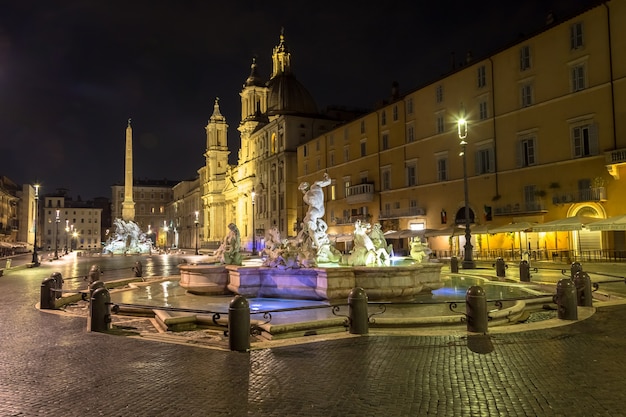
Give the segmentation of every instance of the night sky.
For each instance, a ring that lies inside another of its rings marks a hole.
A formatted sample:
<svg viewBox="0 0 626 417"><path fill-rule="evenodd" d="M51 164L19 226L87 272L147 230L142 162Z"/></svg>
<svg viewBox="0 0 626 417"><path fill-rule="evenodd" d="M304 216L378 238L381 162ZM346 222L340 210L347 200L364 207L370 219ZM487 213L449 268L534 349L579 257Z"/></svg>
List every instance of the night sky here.
<svg viewBox="0 0 626 417"><path fill-rule="evenodd" d="M452 52L459 64L469 50L478 59L542 27L549 10L561 19L595 0L479 1L315 1L306 6L306 2L287 1L257 2L193 0L106 0L46 1L12 0L0 5L0 173L21 184L40 182L46 194L65 187L74 198L111 197L110 186L124 179L124 144L127 119L132 118L134 138L134 177L176 180L193 179L204 162L205 127L213 109L214 98L219 96L221 110L228 122L231 163L235 163L239 144L240 90L250 71L251 57L256 56L262 78L268 79L271 71L271 54L283 26L295 75L313 95L320 109L333 105L373 109L376 103L389 97L393 80L399 82L401 94L434 80L450 70Z"/></svg>

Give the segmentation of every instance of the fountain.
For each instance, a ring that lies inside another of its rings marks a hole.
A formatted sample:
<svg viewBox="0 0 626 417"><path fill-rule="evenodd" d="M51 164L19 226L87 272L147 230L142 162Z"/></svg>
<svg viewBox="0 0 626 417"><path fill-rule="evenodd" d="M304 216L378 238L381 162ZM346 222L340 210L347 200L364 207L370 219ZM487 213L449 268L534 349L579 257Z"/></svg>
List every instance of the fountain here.
<svg viewBox="0 0 626 417"><path fill-rule="evenodd" d="M114 220L115 231L107 241L103 248L103 254L140 254L151 253L153 248L152 241L142 232L137 224L132 221L125 222L124 220L118 218Z"/></svg>
<svg viewBox="0 0 626 417"><path fill-rule="evenodd" d="M266 238L267 244L262 251L263 263L255 265L248 261L242 261L239 232L235 224L229 224L230 231L218 251L202 263L180 265L181 278L180 286L193 293L214 295L232 293L250 297L320 300L345 300L353 288L362 287L372 300L411 299L420 293L432 291L442 286L440 275L443 264L430 261L427 248L417 242L410 258L393 258L392 246L387 244L379 224L371 225L357 220L354 225L354 249L348 254L342 255L332 244L327 233L328 226L322 218L325 212L322 188L330 184L330 179L325 173L323 178L310 185L304 181L299 186L308 209L300 232L295 238L282 240L277 228L270 229Z"/></svg>

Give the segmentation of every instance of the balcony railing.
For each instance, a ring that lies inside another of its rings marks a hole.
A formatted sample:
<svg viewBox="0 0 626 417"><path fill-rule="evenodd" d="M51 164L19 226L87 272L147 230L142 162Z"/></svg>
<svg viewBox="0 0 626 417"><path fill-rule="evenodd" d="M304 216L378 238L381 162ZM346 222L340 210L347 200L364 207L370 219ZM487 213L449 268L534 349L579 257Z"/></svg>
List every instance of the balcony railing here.
<svg viewBox="0 0 626 417"><path fill-rule="evenodd" d="M626 163L626 149L620 149L611 151L605 153L606 161L606 165L615 164Z"/></svg>
<svg viewBox="0 0 626 417"><path fill-rule="evenodd" d="M336 225L348 225L353 224L358 220L359 220L366 223L370 222L372 218L372 216L368 214L365 214L361 215L357 215L345 217L336 217L332 219L332 222Z"/></svg>
<svg viewBox="0 0 626 417"><path fill-rule="evenodd" d="M501 216L515 214L547 213L544 202L538 201L533 202L527 202L508 204L494 207L494 215Z"/></svg>
<svg viewBox="0 0 626 417"><path fill-rule="evenodd" d="M411 207L404 209L397 209L381 210L379 217L381 219L387 219L402 218L418 216L425 216L425 209L420 207Z"/></svg>
<svg viewBox="0 0 626 417"><path fill-rule="evenodd" d="M358 185L350 186L347 190L346 200L348 204L356 204L365 203L373 201L374 197L374 183L364 183Z"/></svg>
<svg viewBox="0 0 626 417"><path fill-rule="evenodd" d="M593 188L559 192L553 194L552 200L553 204L563 204L583 202L601 202L607 200L606 190L605 187L593 187Z"/></svg>

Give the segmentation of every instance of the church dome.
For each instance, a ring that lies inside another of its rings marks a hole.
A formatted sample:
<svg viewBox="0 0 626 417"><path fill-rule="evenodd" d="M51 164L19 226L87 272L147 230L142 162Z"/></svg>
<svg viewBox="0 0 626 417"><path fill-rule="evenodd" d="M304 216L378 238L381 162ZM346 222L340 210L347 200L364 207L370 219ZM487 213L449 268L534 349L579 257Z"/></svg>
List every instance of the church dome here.
<svg viewBox="0 0 626 417"><path fill-rule="evenodd" d="M267 84L268 90L268 99L267 108L268 114L283 114L287 113L306 114L317 114L317 107L313 98L306 88L290 73L281 73L269 80Z"/></svg>

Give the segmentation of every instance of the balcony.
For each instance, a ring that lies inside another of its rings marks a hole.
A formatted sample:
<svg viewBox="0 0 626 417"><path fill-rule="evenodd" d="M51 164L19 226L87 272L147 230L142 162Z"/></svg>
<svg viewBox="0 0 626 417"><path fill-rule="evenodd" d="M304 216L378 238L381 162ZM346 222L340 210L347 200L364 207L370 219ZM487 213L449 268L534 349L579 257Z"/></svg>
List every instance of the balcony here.
<svg viewBox="0 0 626 417"><path fill-rule="evenodd" d="M535 201L533 202L527 202L508 204L494 207L494 215L497 216L517 215L522 214L531 214L548 213L544 203L540 201Z"/></svg>
<svg viewBox="0 0 626 417"><path fill-rule="evenodd" d="M374 197L374 183L364 183L358 185L350 186L347 190L346 200L348 204L356 204L367 203L373 201Z"/></svg>
<svg viewBox="0 0 626 417"><path fill-rule="evenodd" d="M382 220L391 219L412 217L419 216L425 216L425 210L420 207L411 207L404 209L397 209L381 210L379 217Z"/></svg>
<svg viewBox="0 0 626 417"><path fill-rule="evenodd" d="M626 149L612 150L614 151L605 152L606 166L609 172L615 179L619 179L619 173L618 166L626 164Z"/></svg>
<svg viewBox="0 0 626 417"><path fill-rule="evenodd" d="M602 202L607 200L606 190L605 187L593 187L588 189L579 189L554 193L552 199L553 204L557 205L560 204L564 204L586 202Z"/></svg>
<svg viewBox="0 0 626 417"><path fill-rule="evenodd" d="M364 214L360 215L357 215L345 217L336 217L332 219L332 223L336 225L350 225L354 224L357 220L359 220L364 223L369 223L371 220L372 216L369 214Z"/></svg>

